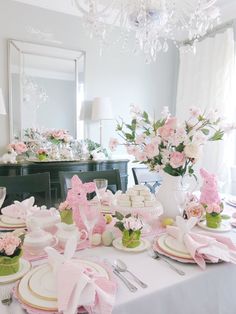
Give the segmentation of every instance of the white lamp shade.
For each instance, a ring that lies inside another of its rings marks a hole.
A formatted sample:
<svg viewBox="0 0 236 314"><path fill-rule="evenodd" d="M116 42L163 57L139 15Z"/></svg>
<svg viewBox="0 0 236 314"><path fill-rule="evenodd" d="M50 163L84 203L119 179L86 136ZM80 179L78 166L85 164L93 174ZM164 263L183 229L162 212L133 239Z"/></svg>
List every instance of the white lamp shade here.
<svg viewBox="0 0 236 314"><path fill-rule="evenodd" d="M0 87L0 115L6 115L6 111L3 95L2 90Z"/></svg>
<svg viewBox="0 0 236 314"><path fill-rule="evenodd" d="M112 120L113 118L112 106L110 98L106 97L96 97L93 102L92 107L92 120Z"/></svg>

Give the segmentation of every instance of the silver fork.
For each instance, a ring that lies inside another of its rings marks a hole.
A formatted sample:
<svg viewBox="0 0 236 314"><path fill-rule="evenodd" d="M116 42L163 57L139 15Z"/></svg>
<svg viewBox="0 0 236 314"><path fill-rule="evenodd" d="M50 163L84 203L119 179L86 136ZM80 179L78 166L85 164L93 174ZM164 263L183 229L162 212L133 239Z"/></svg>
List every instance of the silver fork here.
<svg viewBox="0 0 236 314"><path fill-rule="evenodd" d="M185 272L182 270L173 265L168 259L162 256L162 255L155 251L153 251L152 258L156 259L160 259L164 261L167 265L168 264L169 267L180 275L183 276L185 275Z"/></svg>

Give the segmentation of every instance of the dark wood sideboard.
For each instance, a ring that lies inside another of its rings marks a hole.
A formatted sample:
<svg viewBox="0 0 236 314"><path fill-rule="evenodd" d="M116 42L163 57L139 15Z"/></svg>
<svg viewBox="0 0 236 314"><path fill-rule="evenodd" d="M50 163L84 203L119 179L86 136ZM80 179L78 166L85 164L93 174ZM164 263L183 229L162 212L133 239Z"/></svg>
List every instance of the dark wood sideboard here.
<svg viewBox="0 0 236 314"><path fill-rule="evenodd" d="M129 159L124 159L122 160L113 160L95 161L91 160L85 161L67 161L45 162L24 162L16 164L0 164L0 176L9 176L24 175L36 173L49 172L50 174L51 185L52 203L57 204L61 201L60 192L59 171L73 171L77 172L82 171L99 171L106 170L119 169L121 178L122 190L126 192L128 181L128 168L127 170Z"/></svg>

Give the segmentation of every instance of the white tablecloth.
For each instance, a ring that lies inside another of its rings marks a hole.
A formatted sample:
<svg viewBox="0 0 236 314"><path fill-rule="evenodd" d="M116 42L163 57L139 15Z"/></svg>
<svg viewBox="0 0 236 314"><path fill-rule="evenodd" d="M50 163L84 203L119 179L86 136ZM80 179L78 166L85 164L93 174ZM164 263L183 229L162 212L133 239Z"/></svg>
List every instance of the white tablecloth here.
<svg viewBox="0 0 236 314"><path fill-rule="evenodd" d="M116 314L236 314L236 265L225 263L207 265L207 269L203 271L198 266L190 264L183 264L173 261L178 267L185 271L186 275L182 277L169 268L167 264L160 260L155 260L150 257L147 251L142 253L128 253L119 251L111 247L99 247L92 249L88 249L78 252L78 256L85 257L93 257L97 256L108 259L112 263L116 257L126 262L130 270L139 276L142 280L148 284L148 288L144 289L139 287L137 293L132 293L126 288L122 282L118 279L118 290L116 302L113 313ZM14 303L9 307L3 306L0 302L0 314L22 314L22 310ZM236 241L236 229L226 234Z"/></svg>

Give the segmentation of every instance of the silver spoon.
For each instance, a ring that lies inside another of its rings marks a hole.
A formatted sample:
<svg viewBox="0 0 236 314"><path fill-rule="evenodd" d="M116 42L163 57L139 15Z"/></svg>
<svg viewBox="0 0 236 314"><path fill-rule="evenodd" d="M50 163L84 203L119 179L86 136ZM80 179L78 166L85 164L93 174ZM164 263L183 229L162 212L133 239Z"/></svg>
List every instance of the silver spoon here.
<svg viewBox="0 0 236 314"><path fill-rule="evenodd" d="M124 262L119 259L115 260L114 264L115 264L117 269L121 272L126 272L130 274L132 276L136 283L137 283L143 288L147 288L148 286L147 284L143 282L138 278L133 273L128 270L127 266Z"/></svg>
<svg viewBox="0 0 236 314"><path fill-rule="evenodd" d="M116 265L112 265L113 269L113 273L123 281L123 282L126 286L131 292L135 292L137 291L137 287L136 287L127 279L122 275Z"/></svg>
<svg viewBox="0 0 236 314"><path fill-rule="evenodd" d="M153 251L152 254L152 258L156 259L160 259L164 261L165 263L169 265L169 267L180 275L183 276L185 275L185 272L175 266L170 262L169 261L169 260L164 257L157 252Z"/></svg>

